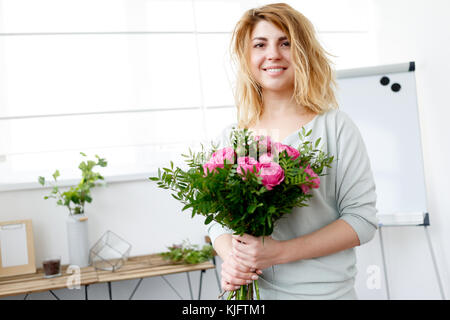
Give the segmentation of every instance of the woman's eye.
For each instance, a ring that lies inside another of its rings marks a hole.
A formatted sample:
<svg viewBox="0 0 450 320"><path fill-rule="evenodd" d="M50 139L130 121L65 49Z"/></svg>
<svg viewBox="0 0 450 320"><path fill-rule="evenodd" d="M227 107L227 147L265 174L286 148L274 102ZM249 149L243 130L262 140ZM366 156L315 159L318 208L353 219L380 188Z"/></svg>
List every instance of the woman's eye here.
<svg viewBox="0 0 450 320"><path fill-rule="evenodd" d="M284 42L283 41L282 46L290 46L290 42L288 41Z"/></svg>
<svg viewBox="0 0 450 320"><path fill-rule="evenodd" d="M264 46L264 44L262 43L258 43L254 45L254 48L260 48Z"/></svg>

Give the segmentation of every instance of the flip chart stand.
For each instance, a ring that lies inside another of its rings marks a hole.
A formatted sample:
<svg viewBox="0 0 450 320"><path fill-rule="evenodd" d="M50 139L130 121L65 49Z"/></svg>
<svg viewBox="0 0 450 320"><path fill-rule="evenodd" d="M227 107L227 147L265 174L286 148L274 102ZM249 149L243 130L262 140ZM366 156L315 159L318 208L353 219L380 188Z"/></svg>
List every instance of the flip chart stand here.
<svg viewBox="0 0 450 320"><path fill-rule="evenodd" d="M426 236L429 250L431 255L434 268L439 287L441 298L445 301L445 296L442 282L437 264L435 255L430 236L429 235L428 226L430 225L429 214L424 212L423 217L423 222L419 224L414 224L400 223L396 224L394 223L390 224L386 224L380 223L379 226L379 236L384 272L385 283L386 287L387 299L390 300L390 294L388 276L385 253L384 250L384 246L382 232L382 227L393 227L416 226L423 226Z"/></svg>

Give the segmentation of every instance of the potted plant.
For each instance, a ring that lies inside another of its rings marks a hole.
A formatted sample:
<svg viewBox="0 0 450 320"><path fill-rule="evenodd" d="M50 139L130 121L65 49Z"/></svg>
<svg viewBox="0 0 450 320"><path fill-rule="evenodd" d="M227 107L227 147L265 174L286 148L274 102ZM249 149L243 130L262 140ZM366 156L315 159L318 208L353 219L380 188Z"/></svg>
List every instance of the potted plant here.
<svg viewBox="0 0 450 320"><path fill-rule="evenodd" d="M82 173L82 177L80 181L76 186L71 186L67 191L61 191L57 184L57 179L60 175L59 170L56 170L53 175L54 185L50 194L44 197L44 199L55 198L57 205L68 207L69 213L67 224L67 228L69 252L69 258L70 264L84 267L89 265L89 249L87 219L85 215L85 203L92 203L91 189L105 184L96 183L99 180L104 180L104 178L100 173L92 171L96 167L107 167L107 161L96 154L97 161L89 160L81 162L78 167ZM43 187L46 183L45 177L39 176L38 181ZM86 153L80 152L83 157L87 157Z"/></svg>

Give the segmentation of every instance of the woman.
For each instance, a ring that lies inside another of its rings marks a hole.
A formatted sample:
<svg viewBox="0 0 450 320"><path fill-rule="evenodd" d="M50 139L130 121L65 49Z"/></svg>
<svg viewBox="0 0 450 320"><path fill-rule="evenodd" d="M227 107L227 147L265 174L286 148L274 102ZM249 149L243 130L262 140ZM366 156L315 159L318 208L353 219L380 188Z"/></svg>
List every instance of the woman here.
<svg viewBox="0 0 450 320"><path fill-rule="evenodd" d="M357 273L354 247L361 245L372 239L377 228L375 186L365 146L358 129L346 114L338 110L333 90L335 83L330 63L316 38L312 24L301 14L286 4L272 4L247 11L237 24L233 34L232 49L238 61L238 76L236 90L236 99L238 111L238 127L249 129L256 133L265 132L274 140L298 148L299 142L298 131L303 127L308 131L312 128L311 141L321 137L323 151L336 157L331 167L321 179L320 188L312 190L313 194L308 207L294 208L292 212L278 221L271 236L263 239L248 235L238 236L214 222L208 229L215 249L222 259L222 287L229 292L254 279L258 279L262 299L357 299L353 284ZM225 146L231 125L222 134L220 143Z"/></svg>

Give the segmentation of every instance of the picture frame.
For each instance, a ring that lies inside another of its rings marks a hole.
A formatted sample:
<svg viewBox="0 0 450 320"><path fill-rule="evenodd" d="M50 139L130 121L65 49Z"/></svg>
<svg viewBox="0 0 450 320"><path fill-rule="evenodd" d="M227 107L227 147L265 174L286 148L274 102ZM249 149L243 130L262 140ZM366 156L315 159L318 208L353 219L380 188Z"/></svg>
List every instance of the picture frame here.
<svg viewBox="0 0 450 320"><path fill-rule="evenodd" d="M0 278L10 276L34 273L36 272L34 242L32 224L32 220L15 220L13 221L0 221Z"/></svg>

